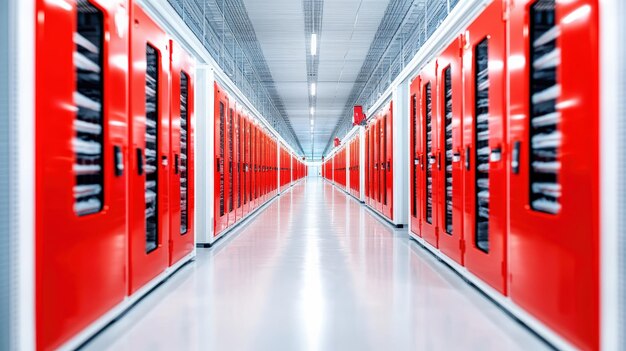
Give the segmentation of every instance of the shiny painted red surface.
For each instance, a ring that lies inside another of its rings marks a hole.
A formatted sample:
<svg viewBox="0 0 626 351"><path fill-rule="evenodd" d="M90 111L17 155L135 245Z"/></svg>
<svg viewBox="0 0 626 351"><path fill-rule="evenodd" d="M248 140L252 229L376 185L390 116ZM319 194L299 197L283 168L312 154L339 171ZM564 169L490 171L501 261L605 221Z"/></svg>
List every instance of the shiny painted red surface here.
<svg viewBox="0 0 626 351"><path fill-rule="evenodd" d="M171 181L170 212L171 216L170 255L169 264L172 265L188 254L193 251L195 234L194 217L195 210L194 206L195 202L194 193L195 186L194 171L195 160L194 155L194 139L195 113L194 109L195 101L195 86L194 82L195 72L195 64L192 58L178 45L174 41L170 41L171 59L171 92L172 102L170 108L171 151L170 160L174 162L181 157L181 125L180 118L181 114L180 95L181 88L180 83L182 74L186 74L188 78L187 109L187 210L187 232L181 232L181 172L172 167L170 177Z"/></svg>
<svg viewBox="0 0 626 351"><path fill-rule="evenodd" d="M441 251L458 263L463 264L463 205L464 198L463 185L463 164L462 159L463 155L462 132L463 110L463 94L462 47L460 38L453 41L437 60L437 87L435 91L437 98L438 126L442 126L438 130L438 143L440 159L438 161L441 170L439 174L439 198L437 202L437 212L441 214L438 223L438 245ZM454 156L458 156L458 161L452 161L452 203L453 207L452 226L452 231L448 232L446 224L446 138L445 75L448 68L451 76L452 102L452 144L451 149Z"/></svg>
<svg viewBox="0 0 626 351"><path fill-rule="evenodd" d="M116 176L113 148L117 146L127 153L127 94L128 68L126 62L128 46L128 5L126 1L91 1L103 14L104 32L111 37L103 45L104 157L104 208L98 213L78 217L73 210L75 177L73 167L75 158L72 143L75 133L73 128L76 110L73 96L76 88L76 78L73 57L75 46L73 38L76 28L76 2L66 2L63 7L55 1L38 0L35 5L37 13L35 47L36 56L35 67L35 250L35 310L36 348L42 350L56 349L117 304L122 301L127 291L125 276L127 268L126 186L129 163L124 162L125 170L121 176ZM123 19L116 26L115 18ZM123 60L113 60L121 56Z"/></svg>
<svg viewBox="0 0 626 351"><path fill-rule="evenodd" d="M421 181L421 189L420 193L421 197L420 206L422 210L421 219L422 219L420 236L433 246L438 247L439 226L441 214L441 173L440 128L439 108L437 90L437 66L435 61L431 61L422 71L419 76L419 80L421 83L421 89L419 110L421 117L421 135L424 165L418 177ZM427 87L430 86L431 113L431 146L429 151L427 144L428 143L427 136L427 115L428 111L427 100ZM431 194L429 199L428 192L428 170L431 166ZM427 215L429 201L430 201L432 211L430 217Z"/></svg>
<svg viewBox="0 0 626 351"><path fill-rule="evenodd" d="M410 194L409 198L410 204L410 231L421 236L422 205L423 201L421 194L423 190L422 181L422 170L423 166L422 157L422 143L420 103L421 101L421 81L418 75L411 83L410 88L410 157L411 161L410 166Z"/></svg>
<svg viewBox="0 0 626 351"><path fill-rule="evenodd" d="M580 0L570 1L556 0L556 14L561 33L556 45L561 49L560 65L557 70L557 78L561 86L561 95L558 101L558 109L562 116L559 127L563 137L560 149L561 159L561 171L559 179L562 189L560 213L554 215L536 212L530 208L529 189L529 76L529 8L534 2L516 0L511 15L511 56L524 59L525 65L510 65L511 96L511 143L521 142L520 169L519 174L511 174L509 274L510 294L513 301L581 349L596 350L600 348L599 295L600 215L599 198L599 46L598 40L599 8L598 1Z"/></svg>
<svg viewBox="0 0 626 351"><path fill-rule="evenodd" d="M471 272L502 293L506 294L506 264L507 214L508 146L506 142L507 122L507 110L505 106L506 48L502 3L496 0L472 23L468 30L469 36L468 49L464 53L465 95L464 124L463 144L471 150L470 171L465 173L465 212L464 222L466 241L465 265ZM476 212L474 199L476 195L475 184L475 140L474 136L475 102L475 81L474 52L476 45L488 37L489 75L489 147L493 150L499 147L502 151L501 161L490 161L489 178L489 251L485 252L477 247L475 241Z"/></svg>
<svg viewBox="0 0 626 351"><path fill-rule="evenodd" d="M130 73L130 140L131 150L144 150L145 146L146 87L146 45L151 45L157 50L159 59L157 112L158 118L158 159L162 161L158 167L158 247L147 254L146 249L145 196L145 181L146 173L139 174L137 152L130 152L129 183L130 277L130 289L131 294L153 279L167 267L169 262L169 249L170 225L169 204L170 176L172 160L168 158L170 154L169 119L169 56L169 37L138 5L134 5L131 12Z"/></svg>
<svg viewBox="0 0 626 351"><path fill-rule="evenodd" d="M384 143L382 147L386 148L385 157L382 161L384 167L382 170L386 179L385 184L386 200L382 203L382 213L388 218L393 220L393 200L394 196L393 191L393 100L383 112L383 119Z"/></svg>
<svg viewBox="0 0 626 351"><path fill-rule="evenodd" d="M223 187L224 196L227 196L229 187L227 141L228 137L227 129L227 112L229 104L229 100L227 95L216 82L214 85L215 96L214 123L214 157L215 161L214 184L214 236L219 235L222 231L228 227L228 204L226 198L223 199L223 215L220 207L220 186ZM220 106L222 106L223 120L224 126L222 126L222 120L220 116ZM222 175L224 184L220 185ZM221 137L221 128L223 128L223 136ZM223 150L223 157L221 157L221 150Z"/></svg>
<svg viewBox="0 0 626 351"><path fill-rule="evenodd" d="M236 111L237 103L235 99L230 99L226 114L227 126L226 131L228 135L226 139L227 143L226 151L227 157L227 169L229 180L229 186L226 191L228 208L228 227L234 225L237 220L236 210L237 188L238 183L237 174L237 131L237 116Z"/></svg>
<svg viewBox="0 0 626 351"><path fill-rule="evenodd" d="M235 164L233 167L234 173L234 178L236 179L235 186L234 206L237 220L243 217L243 165L244 161L243 146L243 139L242 112L241 107L237 104L235 112L235 155L236 159Z"/></svg>

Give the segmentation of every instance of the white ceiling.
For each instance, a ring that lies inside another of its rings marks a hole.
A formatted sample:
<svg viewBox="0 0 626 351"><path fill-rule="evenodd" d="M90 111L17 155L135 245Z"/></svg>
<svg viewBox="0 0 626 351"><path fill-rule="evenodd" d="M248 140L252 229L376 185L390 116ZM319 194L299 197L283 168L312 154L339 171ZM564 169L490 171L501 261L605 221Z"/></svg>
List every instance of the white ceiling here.
<svg viewBox="0 0 626 351"><path fill-rule="evenodd" d="M348 97L388 4L389 0L324 0L322 29L318 36L319 47L318 51L319 63L315 120L313 143L311 137L309 117L309 91L307 81L305 21L302 2L294 0L274 0L270 1L250 0L243 0L265 58L271 72L278 93L284 104L286 113L307 156L310 157L313 148L315 158L320 158L343 111Z"/></svg>

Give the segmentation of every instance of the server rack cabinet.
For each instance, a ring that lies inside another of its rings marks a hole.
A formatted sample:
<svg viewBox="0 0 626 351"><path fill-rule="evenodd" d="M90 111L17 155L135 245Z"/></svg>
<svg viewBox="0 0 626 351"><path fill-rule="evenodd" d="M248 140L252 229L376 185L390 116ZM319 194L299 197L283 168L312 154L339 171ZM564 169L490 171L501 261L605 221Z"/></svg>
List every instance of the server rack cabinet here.
<svg viewBox="0 0 626 351"><path fill-rule="evenodd" d="M364 191L365 199L366 204L371 205L371 165L370 160L371 150L370 152L371 145L370 136L371 132L371 128L368 126L365 131L365 167L364 171L365 173L365 187Z"/></svg>
<svg viewBox="0 0 626 351"><path fill-rule="evenodd" d="M167 159L170 153L169 114L169 78L169 39L165 32L136 4L132 8L131 17L132 29L130 47L130 118L131 170L129 178L130 292L133 293L165 270L169 263L170 212L169 205L169 180L171 161Z"/></svg>
<svg viewBox="0 0 626 351"><path fill-rule="evenodd" d="M227 200L230 183L228 160L227 141L229 137L228 128L228 107L230 104L228 95L221 88L216 82L214 87L215 95L214 121L215 125L214 131L215 155L214 194L214 236L218 236L222 232L228 227L228 219L229 205Z"/></svg>
<svg viewBox="0 0 626 351"><path fill-rule="evenodd" d="M228 205L228 226L232 226L237 220L236 212L237 180L236 164L237 160L236 151L237 153L237 146L236 109L236 101L231 98L227 113L227 147L226 151L227 155L228 173L228 185L226 201Z"/></svg>
<svg viewBox="0 0 626 351"><path fill-rule="evenodd" d="M380 179L380 159L379 155L380 149L380 128L378 119L374 119L372 127L373 131L373 139L372 137L373 144L373 163L373 182L372 186L373 192L373 196L372 207L380 211Z"/></svg>
<svg viewBox="0 0 626 351"><path fill-rule="evenodd" d="M515 87L511 96L511 115L523 117L511 119L510 237L509 278L511 299L580 349L600 349L600 289L599 154L599 11L598 1L525 1L517 0L511 14L511 56L525 57L526 66L510 66L511 87Z"/></svg>
<svg viewBox="0 0 626 351"><path fill-rule="evenodd" d="M244 133L245 137L242 139L244 146L244 162L243 166L244 178L244 196L243 200L244 204L243 215L245 216L251 212L251 147L252 143L251 134L251 122L250 118L247 113L244 113Z"/></svg>
<svg viewBox="0 0 626 351"><path fill-rule="evenodd" d="M439 147L440 140L438 112L437 69L436 63L434 60L424 68L419 76L421 84L420 106L421 120L421 133L423 156L425 163L420 175L422 191L421 190L422 199L421 204L423 209L421 227L421 237L434 247L438 247L438 241L441 206L440 195L440 183L441 165L440 160L441 156Z"/></svg>
<svg viewBox="0 0 626 351"><path fill-rule="evenodd" d="M242 135L244 132L242 114L242 108L237 103L235 115L235 145L236 153L235 151L236 160L234 168L236 183L236 194L234 199L235 205L236 221L240 220L243 216L243 195L244 197L243 188L243 165L244 161L243 140L244 139Z"/></svg>
<svg viewBox="0 0 626 351"><path fill-rule="evenodd" d="M170 176L171 182L170 209L171 219L169 264L172 265L193 251L195 242L194 217L195 210L194 205L194 132L195 118L194 111L195 97L194 90L195 65L193 59L175 42L170 40L171 60L171 76L170 135L171 150L170 159L173 163L172 171Z"/></svg>
<svg viewBox="0 0 626 351"><path fill-rule="evenodd" d="M495 1L472 23L466 33L466 45L467 49L464 53L465 98L464 118L469 123L464 123L463 143L465 147L465 153L471 156L465 160L465 195L469 200L464 209L464 224L467 241L465 256L465 265L474 274L502 293L506 294L506 278L507 200L507 187L506 146L506 128L507 110L504 105L505 99L505 68L501 63L506 61L505 30L506 24L503 20L503 2Z"/></svg>
<svg viewBox="0 0 626 351"><path fill-rule="evenodd" d="M383 155L381 162L381 171L384 185L383 188L383 196L381 210L382 214L393 221L393 200L394 196L393 191L393 101L391 101L382 113L382 131L383 135L381 136Z"/></svg>
<svg viewBox="0 0 626 351"><path fill-rule="evenodd" d="M439 204L438 211L439 223L438 242L440 250L459 264L463 264L463 249L464 245L463 226L463 204L464 200L463 183L463 165L461 161L462 155L463 87L462 58L460 54L462 49L461 37L452 42L443 52L437 60L437 88L438 102L437 107L439 127L438 133L440 152L441 157L438 161L441 169L439 176Z"/></svg>
<svg viewBox="0 0 626 351"><path fill-rule="evenodd" d="M35 299L36 349L56 349L123 300L127 290L125 275L127 248L126 202L127 162L127 92L128 66L113 59L118 56L126 57L128 46L128 3L124 1L69 1L65 3L67 9L48 1L39 1L35 4L37 13L46 17L36 23L35 102Z"/></svg>
<svg viewBox="0 0 626 351"><path fill-rule="evenodd" d="M410 194L409 198L410 204L410 228L411 232L421 236L421 226L423 206L423 191L422 187L424 167L424 162L422 162L422 148L423 143L421 129L422 122L421 117L421 98L422 94L420 77L418 76L411 82L410 89L410 148L411 162L410 171L411 169Z"/></svg>

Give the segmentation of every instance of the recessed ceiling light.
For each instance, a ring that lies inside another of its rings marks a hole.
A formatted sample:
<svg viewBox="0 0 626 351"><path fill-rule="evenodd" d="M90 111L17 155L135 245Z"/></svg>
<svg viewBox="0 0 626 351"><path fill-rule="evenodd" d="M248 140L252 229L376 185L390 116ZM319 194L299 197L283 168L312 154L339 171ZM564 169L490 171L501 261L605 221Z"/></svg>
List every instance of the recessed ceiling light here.
<svg viewBox="0 0 626 351"><path fill-rule="evenodd" d="M311 107L310 110L311 115L313 115L315 112L315 108L313 107Z"/></svg>
<svg viewBox="0 0 626 351"><path fill-rule="evenodd" d="M314 119L311 119L310 121L311 127L314 126Z"/></svg>
<svg viewBox="0 0 626 351"><path fill-rule="evenodd" d="M313 33L311 36L311 55L316 55L317 53L317 34Z"/></svg>
<svg viewBox="0 0 626 351"><path fill-rule="evenodd" d="M312 83L311 86L311 95L314 96L316 95L316 83Z"/></svg>

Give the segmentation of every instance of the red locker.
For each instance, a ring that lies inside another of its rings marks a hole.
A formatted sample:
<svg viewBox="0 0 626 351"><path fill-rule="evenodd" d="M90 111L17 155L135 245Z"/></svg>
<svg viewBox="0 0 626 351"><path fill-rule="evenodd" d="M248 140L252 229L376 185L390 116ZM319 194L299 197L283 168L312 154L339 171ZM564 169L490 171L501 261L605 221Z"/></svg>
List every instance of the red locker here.
<svg viewBox="0 0 626 351"><path fill-rule="evenodd" d="M252 203L251 190L252 182L251 161L252 157L251 152L252 148L251 125L251 120L247 113L244 116L244 133L245 137L243 138L244 146L244 153L245 157L244 166L244 202L244 216L251 212L252 208Z"/></svg>
<svg viewBox="0 0 626 351"><path fill-rule="evenodd" d="M35 49L37 53L35 68L35 242L35 303L36 349L56 349L123 300L127 290L125 277L127 248L126 199L127 163L124 156L127 152L127 92L128 70L126 63L113 60L119 56L126 58L128 47L128 3L124 1L84 1L79 10L75 1L65 2L66 8L49 1L37 0L36 10L44 20L37 21Z"/></svg>
<svg viewBox="0 0 626 351"><path fill-rule="evenodd" d="M422 98L421 81L418 75L411 83L410 90L410 150L411 160L410 203L410 230L421 237L421 222L423 218L423 191L422 186L423 182L424 162L422 162L423 147L421 114L420 103Z"/></svg>
<svg viewBox="0 0 626 351"><path fill-rule="evenodd" d="M173 162L172 172L170 176L171 182L170 212L171 216L170 243L170 257L169 264L172 265L188 254L193 251L194 245L194 154L194 133L193 128L195 124L194 105L194 79L195 71L193 59L179 46L174 42L170 40L171 60L171 96L172 102L170 107L171 153L170 158Z"/></svg>
<svg viewBox="0 0 626 351"><path fill-rule="evenodd" d="M375 119L372 124L372 133L373 153L372 157L373 171L372 184L373 196L372 207L379 210L380 198L380 180L379 182L380 174L379 170L380 162L379 154L380 148L380 138L379 123L378 119Z"/></svg>
<svg viewBox="0 0 626 351"><path fill-rule="evenodd" d="M227 142L228 136L227 110L230 103L227 95L215 82L215 101L214 122L215 126L214 131L215 164L214 187L214 236L219 235L222 231L228 227L228 214L229 210L227 198L228 196L229 183Z"/></svg>
<svg viewBox="0 0 626 351"><path fill-rule="evenodd" d="M599 8L598 1L583 0L567 1L528 1L516 0L511 15L511 56L524 58L526 65L510 66L511 99L511 126L510 227L509 292L512 300L581 349L600 349L600 327L600 272L599 145ZM549 168L550 163L558 166Z"/></svg>
<svg viewBox="0 0 626 351"><path fill-rule="evenodd" d="M365 199L365 203L369 205L371 204L371 164L370 160L371 150L371 143L370 138L371 128L368 126L365 131L365 187L364 191Z"/></svg>
<svg viewBox="0 0 626 351"><path fill-rule="evenodd" d="M421 237L433 246L438 248L438 234L441 203L440 172L441 163L439 162L441 157L439 146L440 142L438 111L437 68L436 63L434 60L424 68L419 76L419 80L421 85L420 105L421 123L421 134L423 157L425 164L418 177L421 179L421 207L423 211L421 215L420 233Z"/></svg>
<svg viewBox="0 0 626 351"><path fill-rule="evenodd" d="M437 212L439 220L438 243L440 250L459 264L463 264L463 200L463 169L461 159L462 152L463 88L462 58L460 54L462 47L460 38L453 41L437 60L437 88L438 102L436 110L438 114L438 133L440 152L441 157L438 161L441 170L439 176L439 195Z"/></svg>
<svg viewBox="0 0 626 351"><path fill-rule="evenodd" d="M381 164L381 171L383 175L383 180L384 184L383 188L383 197L381 209L382 214L389 219L393 219L393 136L393 102L390 102L387 108L383 110L381 123L383 136L381 137L383 150Z"/></svg>
<svg viewBox="0 0 626 351"><path fill-rule="evenodd" d="M169 112L169 65L169 40L165 32L136 4L132 9L131 19L132 27L130 50L130 140L131 145L129 179L130 281L130 293L133 293L165 270L169 263L170 213L169 185L172 160L167 159L170 154Z"/></svg>
<svg viewBox="0 0 626 351"><path fill-rule="evenodd" d="M227 156L227 164L228 184L226 201L228 205L228 226L232 226L237 221L236 212L237 181L236 172L236 166L237 158L236 154L237 150L237 138L236 115L235 111L236 107L236 103L233 98L228 106L227 117Z"/></svg>
<svg viewBox="0 0 626 351"><path fill-rule="evenodd" d="M235 205L236 221L239 221L243 216L243 166L244 159L243 148L243 139L242 135L244 131L242 125L242 111L241 106L237 106L235 113L235 135L236 161L233 168L235 173L236 183L235 200L234 198Z"/></svg>
<svg viewBox="0 0 626 351"><path fill-rule="evenodd" d="M489 5L467 30L467 49L464 54L465 97L464 119L469 122L464 124L463 142L465 147L465 153L471 156L465 160L465 210L464 227L467 240L465 259L466 268L499 291L506 294L506 257L507 219L507 187L506 136L505 79L505 63L507 57L502 2L497 1Z"/></svg>

